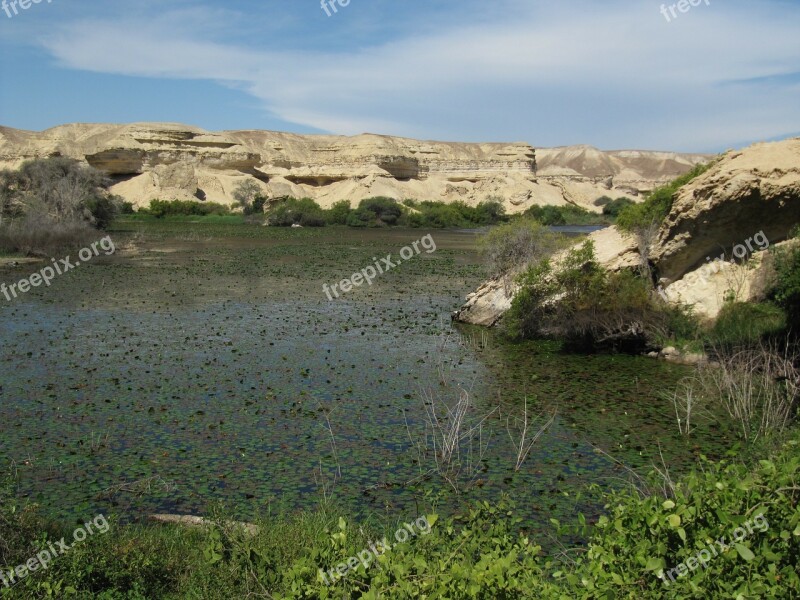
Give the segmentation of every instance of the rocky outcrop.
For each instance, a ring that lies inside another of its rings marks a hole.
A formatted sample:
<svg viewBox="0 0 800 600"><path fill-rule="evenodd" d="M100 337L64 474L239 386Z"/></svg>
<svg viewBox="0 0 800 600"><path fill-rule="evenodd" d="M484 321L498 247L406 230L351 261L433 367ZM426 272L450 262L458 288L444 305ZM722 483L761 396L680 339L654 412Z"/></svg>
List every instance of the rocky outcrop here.
<svg viewBox="0 0 800 600"><path fill-rule="evenodd" d="M715 319L727 299L747 302L762 300L769 285L771 273L769 247L797 244L796 240L786 240L800 221L800 137L780 142L755 145L741 151L728 153L704 174L682 188L675 197L672 209L659 231L656 241L650 247L649 256L660 282L659 291L671 303L691 306L698 317L705 319ZM495 280L482 286L455 315L455 319L478 324L494 325L510 306L515 288L503 288ZM634 238L620 234L614 227L592 234L599 262L611 270L635 267L641 262ZM571 157L576 166L590 170L580 153Z"/></svg>
<svg viewBox="0 0 800 600"><path fill-rule="evenodd" d="M718 257L730 258L737 252L736 258L743 258L758 249L754 236L760 233L773 244L786 240L792 229L800 220L800 137L780 142L758 144L741 151L729 153L707 172L682 188L676 196L670 213L661 228L650 255L660 277L670 284L701 265Z"/></svg>
<svg viewBox="0 0 800 600"><path fill-rule="evenodd" d="M124 125L70 124L36 133L0 127L0 167L14 168L27 159L58 155L73 157L107 172L114 179L113 191L138 206L147 205L151 199L198 199L233 204L232 193L239 183L248 179L258 182L267 197L312 197L325 207L345 198L354 203L366 197L381 195L402 199L461 200L473 205L490 197L502 198L509 212L521 212L533 204L577 204L598 211L593 202L601 196L634 196L687 170L707 156L652 152L604 152L588 147L537 150L525 143L459 143L424 141L368 134L351 137L256 131L209 132L192 126L164 123L140 123Z"/></svg>
<svg viewBox="0 0 800 600"><path fill-rule="evenodd" d="M620 151L601 151L590 146L581 145L546 149L537 149L537 173L540 179L546 181L567 178L571 181L582 181L603 187L607 190L616 190L630 196L638 196L670 181L687 172L697 164L712 159L710 155L630 150Z"/></svg>
<svg viewBox="0 0 800 600"><path fill-rule="evenodd" d="M772 282L773 275L772 256L767 249L759 250L741 260L732 259L722 260L718 257L685 274L678 280L662 289L663 296L672 303L691 307L696 316L704 320L712 320L716 318L727 301L732 300L740 302L755 302L763 300ZM798 241L793 239L776 244L774 248L780 249L797 246Z"/></svg>
<svg viewBox="0 0 800 600"><path fill-rule="evenodd" d="M475 292L467 296L466 303L453 314L453 319L460 322L485 326L494 326L510 307L518 287L513 283L514 277L510 275L505 281L501 279L493 279L485 283ZM588 237L594 244L596 257L599 263L612 272L627 268L636 268L640 263L640 257L634 237L621 232L615 227L610 227L591 233ZM555 265L567 251L556 254L552 259ZM585 241L581 239L579 245Z"/></svg>

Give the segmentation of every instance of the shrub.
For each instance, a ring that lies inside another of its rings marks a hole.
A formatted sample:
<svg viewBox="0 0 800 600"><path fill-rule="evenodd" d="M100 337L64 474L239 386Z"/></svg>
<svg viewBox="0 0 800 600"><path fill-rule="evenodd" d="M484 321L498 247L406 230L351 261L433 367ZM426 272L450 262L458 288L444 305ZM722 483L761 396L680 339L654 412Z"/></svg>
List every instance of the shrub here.
<svg viewBox="0 0 800 600"><path fill-rule="evenodd" d="M621 197L607 203L603 207L603 214L614 220L618 217L621 211L635 204L632 200L626 197Z"/></svg>
<svg viewBox="0 0 800 600"><path fill-rule="evenodd" d="M780 307L767 303L754 303L732 302L726 304L720 312L710 333L710 343L716 347L733 347L757 344L762 339L781 333L786 328L786 314Z"/></svg>
<svg viewBox="0 0 800 600"><path fill-rule="evenodd" d="M787 324L796 336L800 330L800 243L792 247L771 249L775 273L775 280L768 296L779 306L785 310L787 315ZM795 240L800 239L800 228L793 235Z"/></svg>
<svg viewBox="0 0 800 600"><path fill-rule="evenodd" d="M149 208L141 212L145 212L157 218L163 218L169 216L204 216L215 215L222 216L230 214L230 209L226 206L221 204L209 202L189 201L184 201L178 200L166 201L154 199L150 201Z"/></svg>
<svg viewBox="0 0 800 600"><path fill-rule="evenodd" d="M399 224L411 227L444 228L451 227L468 227L493 225L508 221L502 201L495 198L490 198L472 207L461 201L446 203L439 201L417 201L408 199L403 201L403 206L407 209L400 219Z"/></svg>
<svg viewBox="0 0 800 600"><path fill-rule="evenodd" d="M742 439L751 441L781 433L797 416L796 404L800 390L800 371L797 367L800 357L791 345L780 345L776 342L764 342L757 344L731 349L719 346L713 349L715 364L702 366L689 386L694 403L701 402L713 413L722 410L739 426ZM689 408L686 403L682 403L684 407Z"/></svg>
<svg viewBox="0 0 800 600"><path fill-rule="evenodd" d="M330 209L324 211L326 223L333 225L346 225L351 211L351 205L349 200L340 200L333 204Z"/></svg>
<svg viewBox="0 0 800 600"><path fill-rule="evenodd" d="M666 329L664 337L661 341L665 342L669 339L678 341L683 343L696 341L701 336L701 326L691 307L679 304L675 305L665 304L663 308L665 313L666 323Z"/></svg>
<svg viewBox="0 0 800 600"><path fill-rule="evenodd" d="M44 255L65 249L77 247L85 241L86 234L92 227L106 228L120 211L120 199L109 194L106 188L111 183L102 172L72 159L60 157L27 161L16 171L0 171L0 245L8 250Z"/></svg>
<svg viewBox="0 0 800 600"><path fill-rule="evenodd" d="M570 249L555 263L546 258L519 277L520 291L514 299L506 321L506 330L513 338L550 337L563 340L570 346L584 350L606 348L639 351L663 336L667 319L663 305L657 298L649 281L630 271L610 273L596 262L593 243L587 240L581 246Z"/></svg>
<svg viewBox="0 0 800 600"><path fill-rule="evenodd" d="M677 178L667 185L657 188L650 193L643 203L630 205L621 209L616 220L617 226L626 231L635 232L640 229L650 227L652 223L660 224L670 212L674 196L679 189L707 171L714 163L710 162L705 164L697 165L689 172Z"/></svg>
<svg viewBox="0 0 800 600"><path fill-rule="evenodd" d="M491 198L478 203L474 210L475 215L473 221L474 224L481 225L494 225L508 220L505 208L501 200Z"/></svg>
<svg viewBox="0 0 800 600"><path fill-rule="evenodd" d="M235 189L233 195L234 200L241 206L244 214L249 215L255 214L263 211L266 200L261 192L261 188L252 178L239 183Z"/></svg>
<svg viewBox="0 0 800 600"><path fill-rule="evenodd" d="M122 202L120 198L111 196L102 196L98 197L93 197L86 200L85 206L91 215L90 222L97 228L103 230L108 228L119 213L121 212Z"/></svg>
<svg viewBox="0 0 800 600"><path fill-rule="evenodd" d="M361 216L359 220L363 222L365 217L370 216L367 222L372 226L396 225L403 211L401 207L396 200L386 197L374 197L362 200L359 204L358 209Z"/></svg>
<svg viewBox="0 0 800 600"><path fill-rule="evenodd" d="M371 226L374 224L374 214L370 211L359 208L350 212L347 219L347 225L351 227L361 228Z"/></svg>
<svg viewBox="0 0 800 600"><path fill-rule="evenodd" d="M580 225L594 225L607 224L607 220L602 217L583 208L569 204L561 206L545 205L547 206L533 205L526 210L523 215L534 219L547 226Z"/></svg>
<svg viewBox="0 0 800 600"><path fill-rule="evenodd" d="M703 458L701 469L691 473L674 486L653 474L651 488L665 487L669 497L653 493L642 496L639 491L625 490L610 495L606 510L595 525L586 555L576 555L575 563L556 578L569 584L569 597L581 600L601 598L659 598L669 600L716 598L790 598L800 586L797 565L800 560L800 492L797 485L800 469L797 435L767 460L761 460L754 466L724 461L714 465ZM677 577L674 569L699 555L705 548L706 563L688 570L686 577ZM715 543L724 537L725 549Z"/></svg>
<svg viewBox="0 0 800 600"><path fill-rule="evenodd" d="M536 221L528 219L521 219L494 228L480 239L480 250L486 261L489 277L494 278L503 277L513 272L524 268L533 261L539 261L564 245L564 238L548 230Z"/></svg>
<svg viewBox="0 0 800 600"><path fill-rule="evenodd" d="M324 212L321 208L313 199L307 198L299 199L289 198L281 201L267 211L268 224L272 226L283 227L289 227L293 225L300 225L306 227L321 227L325 225L326 221Z"/></svg>
<svg viewBox="0 0 800 600"><path fill-rule="evenodd" d="M420 204L419 208L420 212L418 221L411 221L419 226L436 228L459 227L467 226L473 222L467 220L464 215L464 209L469 209L464 204L459 205L439 203L431 203L425 202Z"/></svg>
<svg viewBox="0 0 800 600"><path fill-rule="evenodd" d="M544 225L551 226L566 225L566 219L559 207L549 205L545 206L533 205L526 210L523 214L523 216L535 219L535 220Z"/></svg>

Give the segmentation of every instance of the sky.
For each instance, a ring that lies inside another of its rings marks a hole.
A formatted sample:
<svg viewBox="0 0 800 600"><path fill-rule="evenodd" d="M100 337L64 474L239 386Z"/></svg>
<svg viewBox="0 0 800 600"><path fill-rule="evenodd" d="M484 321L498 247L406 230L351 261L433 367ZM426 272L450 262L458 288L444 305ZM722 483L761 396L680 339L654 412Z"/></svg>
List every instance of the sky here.
<svg viewBox="0 0 800 600"><path fill-rule="evenodd" d="M13 0L0 4L0 125L37 131L69 122L178 122L210 130L255 129L352 135L366 132L434 140L476 142L526 142L539 147L586 144L605 149L645 149L712 153L757 142L800 135L800 0L691 0L699 5L642 0L215 0Z"/></svg>

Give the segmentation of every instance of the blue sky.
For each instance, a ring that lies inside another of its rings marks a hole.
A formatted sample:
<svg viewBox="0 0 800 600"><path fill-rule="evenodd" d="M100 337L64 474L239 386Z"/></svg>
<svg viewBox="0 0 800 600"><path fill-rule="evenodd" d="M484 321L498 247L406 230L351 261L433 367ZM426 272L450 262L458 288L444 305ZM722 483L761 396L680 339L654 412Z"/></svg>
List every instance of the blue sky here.
<svg viewBox="0 0 800 600"><path fill-rule="evenodd" d="M539 147L587 143L605 149L631 148L713 152L758 141L800 135L800 0L707 0L674 17L660 13L662 2L647 0L353 0L328 16L318 0L41 0L9 16L0 8L0 125L38 130L69 122L170 121L212 129L265 129L310 133L356 134L366 132L451 141L525 141Z"/></svg>

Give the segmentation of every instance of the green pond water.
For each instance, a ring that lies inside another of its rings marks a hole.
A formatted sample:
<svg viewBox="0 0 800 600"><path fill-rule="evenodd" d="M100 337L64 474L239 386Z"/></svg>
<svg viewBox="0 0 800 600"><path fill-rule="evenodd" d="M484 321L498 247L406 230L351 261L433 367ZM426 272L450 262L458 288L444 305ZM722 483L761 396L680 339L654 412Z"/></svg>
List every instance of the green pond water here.
<svg viewBox="0 0 800 600"><path fill-rule="evenodd" d="M0 467L15 474L20 497L37 502L54 517L73 520L111 511L133 520L154 513L200 514L218 500L242 520L271 511L312 508L328 495L354 514L378 513L396 518L415 511L424 490L449 490L438 477L421 478L413 443L424 432L424 391L451 399L468 389L479 415L501 406L483 425L484 455L472 486L458 498L449 493L449 507L472 498L497 498L504 492L516 500L531 529L543 527L551 517L570 520L578 510L593 516L600 509L598 493L586 491L592 482L606 489L624 484L628 467L642 468L663 458L677 473L691 465L699 453L714 455L729 447L731 439L723 429L702 425L689 441L678 436L672 404L663 397L690 370L645 358L619 355L587 356L561 353L554 342L510 344L478 328L450 326L450 314L484 278L474 232L328 229L279 230L250 226L126 222L111 233L119 252L95 259L10 303L0 299ZM415 257L331 303L321 289L428 234L432 234L438 249ZM541 437L518 472L506 420L521 415L526 397L529 413L558 410L554 423ZM0 268L0 281L15 282L38 269L28 265Z"/></svg>

